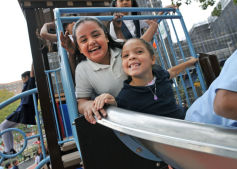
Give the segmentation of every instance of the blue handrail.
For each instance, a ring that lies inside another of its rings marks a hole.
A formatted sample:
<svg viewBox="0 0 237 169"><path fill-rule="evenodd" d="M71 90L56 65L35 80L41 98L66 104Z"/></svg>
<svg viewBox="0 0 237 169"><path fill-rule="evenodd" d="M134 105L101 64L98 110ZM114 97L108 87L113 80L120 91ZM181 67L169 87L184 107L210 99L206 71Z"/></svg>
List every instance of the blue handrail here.
<svg viewBox="0 0 237 169"><path fill-rule="evenodd" d="M5 107L15 101L21 98L29 95L33 95L34 108L35 110L37 125L39 134L33 136L27 137L26 138L26 134L21 130L16 128L9 128L0 132L0 136L7 132L16 131L22 134L24 139L24 142L23 147L20 151L15 154L7 155L9 154L4 154L1 152L0 151L0 156L2 157L0 160L0 164L4 159L5 158L11 158L15 157L23 152L27 145L27 141L31 139L40 137L41 145L43 154L43 158L47 157L46 156L46 153L44 143L42 130L41 128L39 114L37 106L37 100L35 95L38 91L37 92L37 88L35 88L21 93L1 103L0 104L0 109L4 108Z"/></svg>
<svg viewBox="0 0 237 169"><path fill-rule="evenodd" d="M40 162L35 169L41 169L46 163L50 162L50 157L48 155L46 158L41 161Z"/></svg>
<svg viewBox="0 0 237 169"><path fill-rule="evenodd" d="M1 109L15 101L23 97L27 96L31 94L39 92L37 90L37 88L34 89L32 89L19 94L1 103L0 104L0 109Z"/></svg>

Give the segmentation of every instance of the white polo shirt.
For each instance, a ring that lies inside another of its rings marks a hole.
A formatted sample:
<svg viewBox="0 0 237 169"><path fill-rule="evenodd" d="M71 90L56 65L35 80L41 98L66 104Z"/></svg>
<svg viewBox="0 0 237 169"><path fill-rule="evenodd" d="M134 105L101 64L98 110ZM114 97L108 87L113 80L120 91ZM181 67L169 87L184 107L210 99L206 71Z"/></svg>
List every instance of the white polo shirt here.
<svg viewBox="0 0 237 169"><path fill-rule="evenodd" d="M125 25L126 25L132 36L132 37L136 37L136 30L133 20L125 20L123 21ZM113 39L117 39L117 36L115 32L113 22L110 22L110 35L111 35ZM146 20L139 20L140 26L140 35L141 33L141 29L149 27L149 25L144 21Z"/></svg>
<svg viewBox="0 0 237 169"><path fill-rule="evenodd" d="M128 78L127 77L122 68L121 49L116 48L115 50L110 49L111 58L110 61L110 65L105 65L96 63L88 59L79 63L77 66L75 74L75 81L76 85L75 90L76 98L88 98L99 95L103 93L109 93L114 96L117 96L123 86L123 81Z"/></svg>

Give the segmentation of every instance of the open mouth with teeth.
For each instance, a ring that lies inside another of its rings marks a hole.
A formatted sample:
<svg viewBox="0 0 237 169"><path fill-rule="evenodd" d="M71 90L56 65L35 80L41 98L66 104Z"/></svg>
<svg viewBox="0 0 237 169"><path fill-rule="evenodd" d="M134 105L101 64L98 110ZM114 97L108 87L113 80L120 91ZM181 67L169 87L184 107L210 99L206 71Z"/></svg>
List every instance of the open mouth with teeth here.
<svg viewBox="0 0 237 169"><path fill-rule="evenodd" d="M129 68L132 69L139 67L141 64L142 63L133 63L129 65Z"/></svg>
<svg viewBox="0 0 237 169"><path fill-rule="evenodd" d="M102 48L99 46L97 47L95 47L89 50L90 53L94 52Z"/></svg>

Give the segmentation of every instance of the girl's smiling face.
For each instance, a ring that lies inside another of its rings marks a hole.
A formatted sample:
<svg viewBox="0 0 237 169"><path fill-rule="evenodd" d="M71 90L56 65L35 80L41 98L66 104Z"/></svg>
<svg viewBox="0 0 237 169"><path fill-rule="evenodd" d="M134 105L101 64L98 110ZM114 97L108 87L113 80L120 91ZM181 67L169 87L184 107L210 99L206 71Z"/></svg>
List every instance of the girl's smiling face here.
<svg viewBox="0 0 237 169"><path fill-rule="evenodd" d="M76 38L79 50L82 54L92 61L101 64L109 64L110 62L110 60L108 48L108 43L109 41L105 34L103 30L96 22L92 21L86 21L84 22L83 22L77 27L76 32Z"/></svg>
<svg viewBox="0 0 237 169"><path fill-rule="evenodd" d="M139 39L130 39L124 44L122 52L122 63L123 69L125 73L133 78L145 78L148 76L152 75L152 65L156 64L155 63L155 56L151 54L151 53L147 48L145 44Z"/></svg>

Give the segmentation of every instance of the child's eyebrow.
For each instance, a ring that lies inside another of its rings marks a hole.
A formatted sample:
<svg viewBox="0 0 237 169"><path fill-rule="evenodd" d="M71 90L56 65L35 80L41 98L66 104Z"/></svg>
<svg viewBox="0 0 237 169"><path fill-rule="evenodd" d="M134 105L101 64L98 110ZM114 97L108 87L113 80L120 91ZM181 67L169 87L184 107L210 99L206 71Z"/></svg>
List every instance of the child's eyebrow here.
<svg viewBox="0 0 237 169"><path fill-rule="evenodd" d="M99 30L95 30L90 33L93 34L99 32Z"/></svg>
<svg viewBox="0 0 237 169"><path fill-rule="evenodd" d="M79 39L84 38L87 36L83 35L79 37Z"/></svg>
<svg viewBox="0 0 237 169"><path fill-rule="evenodd" d="M90 33L93 34L99 32L99 30L95 30ZM87 35L83 35L79 37L79 39L87 37L85 36Z"/></svg>

